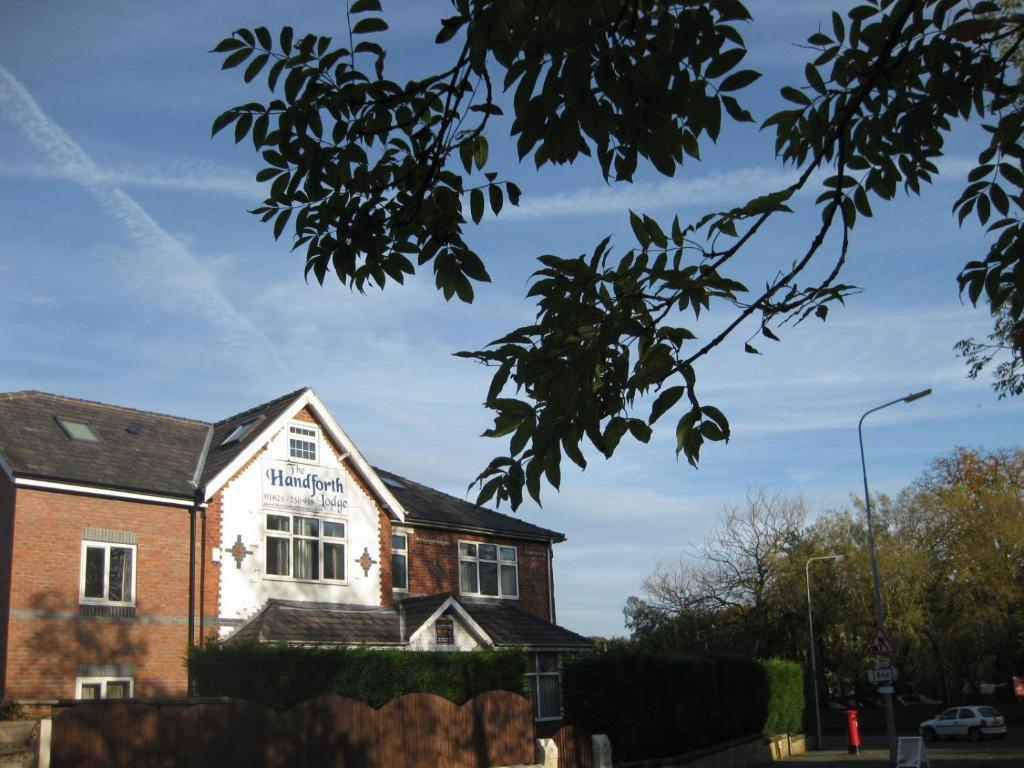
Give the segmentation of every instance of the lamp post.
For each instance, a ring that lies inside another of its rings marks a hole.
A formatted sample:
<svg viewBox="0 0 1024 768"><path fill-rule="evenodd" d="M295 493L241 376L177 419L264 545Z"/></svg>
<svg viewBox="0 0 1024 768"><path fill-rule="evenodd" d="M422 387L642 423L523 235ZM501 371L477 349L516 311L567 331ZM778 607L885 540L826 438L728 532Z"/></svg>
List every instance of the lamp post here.
<svg viewBox="0 0 1024 768"><path fill-rule="evenodd" d="M865 505L874 590L874 598L877 628L880 633L885 634L885 614L881 596L881 591L870 499L866 469L862 429L864 419L870 414L898 403L909 403L932 394L930 388L886 403L865 412L859 420L858 429L865 497ZM884 694L888 743L889 747L889 762L891 766L896 766L897 752L896 731L892 692Z"/></svg>
<svg viewBox="0 0 1024 768"><path fill-rule="evenodd" d="M808 622L809 626L810 660L812 683L814 698L816 731L817 739L816 746L817 750L822 750L822 734L818 685L816 666L815 645L811 601L809 569L811 562L822 560L833 560L841 558L845 555L837 554L811 557L805 563L805 578L807 590Z"/></svg>

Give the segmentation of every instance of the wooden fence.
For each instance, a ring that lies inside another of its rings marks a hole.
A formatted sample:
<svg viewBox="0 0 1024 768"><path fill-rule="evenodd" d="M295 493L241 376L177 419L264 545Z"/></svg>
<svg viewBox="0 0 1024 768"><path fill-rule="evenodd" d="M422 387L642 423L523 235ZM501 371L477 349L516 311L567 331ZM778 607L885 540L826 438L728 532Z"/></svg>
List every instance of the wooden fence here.
<svg viewBox="0 0 1024 768"><path fill-rule="evenodd" d="M329 765L341 768L409 768L427 766L474 768L531 763L534 757L532 710L529 701L518 694L493 690L459 705L433 694L407 694L377 709L333 694L302 703L281 714L259 704L231 699L173 710L137 701L93 701L54 715L52 737L52 763L53 767L90 765L171 768L202 765L247 765L271 768L299 765Z"/></svg>
<svg viewBox="0 0 1024 768"><path fill-rule="evenodd" d="M558 748L558 768L592 768L592 752L591 734L574 725L564 725L551 736Z"/></svg>

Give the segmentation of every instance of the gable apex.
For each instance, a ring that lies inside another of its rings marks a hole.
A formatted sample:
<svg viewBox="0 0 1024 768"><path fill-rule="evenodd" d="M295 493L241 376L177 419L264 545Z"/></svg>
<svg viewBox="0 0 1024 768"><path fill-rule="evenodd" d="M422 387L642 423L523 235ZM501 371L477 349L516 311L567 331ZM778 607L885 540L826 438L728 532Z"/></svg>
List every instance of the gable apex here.
<svg viewBox="0 0 1024 768"><path fill-rule="evenodd" d="M398 522L405 522L405 510L310 386L226 419L216 425L203 482L203 492L207 502L260 452L266 447L270 440L306 409L310 411L318 425L340 452L342 462L348 465L365 484L380 505ZM226 440L242 425L250 422L252 426L241 439L225 444Z"/></svg>

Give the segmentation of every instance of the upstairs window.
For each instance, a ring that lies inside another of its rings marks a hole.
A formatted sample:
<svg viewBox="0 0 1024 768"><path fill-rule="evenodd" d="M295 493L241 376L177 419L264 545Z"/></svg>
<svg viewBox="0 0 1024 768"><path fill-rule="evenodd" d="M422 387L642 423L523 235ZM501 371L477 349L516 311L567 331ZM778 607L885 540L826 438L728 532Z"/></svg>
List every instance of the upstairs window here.
<svg viewBox="0 0 1024 768"><path fill-rule="evenodd" d="M319 432L317 427L293 424L289 428L289 455L292 460L315 463L317 459L318 438Z"/></svg>
<svg viewBox="0 0 1024 768"><path fill-rule="evenodd" d="M518 598L518 578L517 551L515 547L473 542L459 541L460 576L460 593L466 595L476 595L506 598Z"/></svg>
<svg viewBox="0 0 1024 768"><path fill-rule="evenodd" d="M134 605L135 585L135 564L136 546L103 542L83 541L82 546L80 593L80 601L84 603L107 605Z"/></svg>
<svg viewBox="0 0 1024 768"><path fill-rule="evenodd" d="M392 535L392 552L391 559L393 588L397 590L408 590L408 534L395 531Z"/></svg>
<svg viewBox="0 0 1024 768"><path fill-rule="evenodd" d="M266 515L266 575L310 581L345 581L346 524L342 521L322 519L304 516L275 513Z"/></svg>

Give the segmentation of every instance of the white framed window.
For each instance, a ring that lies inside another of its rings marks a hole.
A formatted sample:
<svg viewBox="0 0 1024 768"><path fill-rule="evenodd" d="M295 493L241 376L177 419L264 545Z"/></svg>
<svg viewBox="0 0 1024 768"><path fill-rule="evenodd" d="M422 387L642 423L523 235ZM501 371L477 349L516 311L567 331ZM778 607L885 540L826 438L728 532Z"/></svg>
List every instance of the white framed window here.
<svg viewBox="0 0 1024 768"><path fill-rule="evenodd" d="M391 538L391 565L393 589L405 591L409 590L408 555L409 535L405 532L393 530Z"/></svg>
<svg viewBox="0 0 1024 768"><path fill-rule="evenodd" d="M289 458L295 460L310 463L315 463L318 457L319 429L313 425L301 424L290 424L289 429Z"/></svg>
<svg viewBox="0 0 1024 768"><path fill-rule="evenodd" d="M265 545L265 572L267 576L287 578L308 581L344 582L346 577L345 565L346 537L347 524L343 519L324 519L280 512L266 514Z"/></svg>
<svg viewBox="0 0 1024 768"><path fill-rule="evenodd" d="M113 543L87 540L82 542L80 581L80 603L106 605L135 606L136 557L137 548L134 544Z"/></svg>
<svg viewBox="0 0 1024 768"><path fill-rule="evenodd" d="M559 653L530 653L529 658L529 670L526 676L534 713L534 719L540 721L562 719Z"/></svg>
<svg viewBox="0 0 1024 768"><path fill-rule="evenodd" d="M459 541L460 593L466 595L479 595L514 599L518 599L518 568L516 547L476 542Z"/></svg>
<svg viewBox="0 0 1024 768"><path fill-rule="evenodd" d="M133 697L134 689L134 683L133 678L97 677L77 677L76 682L76 698L85 700L106 699L124 699Z"/></svg>

